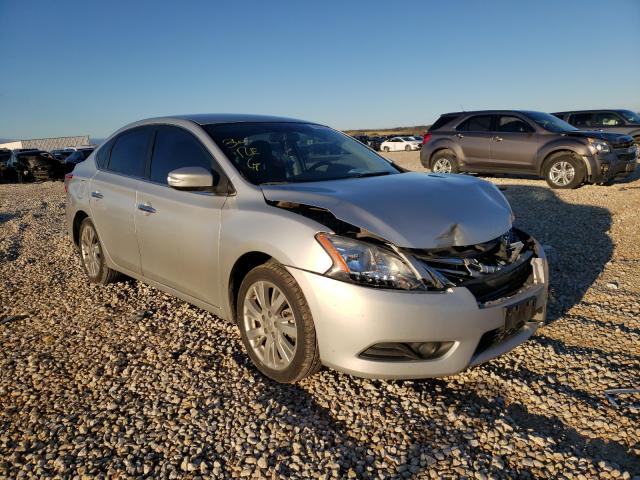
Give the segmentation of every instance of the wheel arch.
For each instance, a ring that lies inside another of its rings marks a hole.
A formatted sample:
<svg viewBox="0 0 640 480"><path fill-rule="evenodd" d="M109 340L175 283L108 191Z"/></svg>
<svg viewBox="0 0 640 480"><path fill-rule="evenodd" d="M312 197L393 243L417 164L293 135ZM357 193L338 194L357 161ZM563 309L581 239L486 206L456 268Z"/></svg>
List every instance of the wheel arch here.
<svg viewBox="0 0 640 480"><path fill-rule="evenodd" d="M83 210L78 210L75 214L73 219L72 226L72 234L73 242L76 247L79 245L79 234L80 226L84 220L90 216Z"/></svg>
<svg viewBox="0 0 640 480"><path fill-rule="evenodd" d="M585 167L587 176L590 178L592 175L592 167L589 161L577 152L569 148L563 147L551 151L545 154L540 163L538 168L538 172L540 176L544 176L544 170L548 162L554 157L560 154L568 154L576 158L583 163Z"/></svg>
<svg viewBox="0 0 640 480"><path fill-rule="evenodd" d="M273 256L261 251L251 251L244 254L237 259L231 269L227 283L228 287L227 295L227 299L229 306L229 320L234 323L236 319L236 312L237 296L239 292L241 283L248 273L253 269L268 262L273 260Z"/></svg>

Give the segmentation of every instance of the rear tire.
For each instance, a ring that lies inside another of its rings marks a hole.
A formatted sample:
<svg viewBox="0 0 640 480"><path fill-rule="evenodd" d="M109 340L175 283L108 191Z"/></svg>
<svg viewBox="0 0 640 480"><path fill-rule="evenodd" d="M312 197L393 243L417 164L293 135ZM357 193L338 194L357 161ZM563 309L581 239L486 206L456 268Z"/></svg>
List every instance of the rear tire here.
<svg viewBox="0 0 640 480"><path fill-rule="evenodd" d="M243 343L248 354L257 369L266 376L280 383L294 383L317 372L321 367L315 328L311 312L300 287L288 271L281 265L275 262L270 262L253 269L246 275L241 284L236 302L236 317Z"/></svg>
<svg viewBox="0 0 640 480"><path fill-rule="evenodd" d="M411 151L411 147L412 146L409 145L405 146L405 151Z"/></svg>
<svg viewBox="0 0 640 480"><path fill-rule="evenodd" d="M90 218L85 218L80 225L79 234L79 247L81 263L84 271L91 283L101 284L105 284L117 281L122 275L121 273L108 267L106 264L101 243L96 230Z"/></svg>
<svg viewBox="0 0 640 480"><path fill-rule="evenodd" d="M583 162L572 154L568 153L559 153L550 157L545 163L543 169L543 175L548 185L554 189L574 189L578 187L583 183L585 176L585 168Z"/></svg>
<svg viewBox="0 0 640 480"><path fill-rule="evenodd" d="M435 153L431 158L430 167L431 171L435 173L459 173L459 165L455 154L452 150L444 149Z"/></svg>

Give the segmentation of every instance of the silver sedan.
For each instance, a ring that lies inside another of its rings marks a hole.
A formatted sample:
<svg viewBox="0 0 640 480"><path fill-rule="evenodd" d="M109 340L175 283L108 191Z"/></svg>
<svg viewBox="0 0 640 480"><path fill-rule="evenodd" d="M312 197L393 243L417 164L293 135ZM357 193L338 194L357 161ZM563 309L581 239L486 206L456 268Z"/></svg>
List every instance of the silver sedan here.
<svg viewBox="0 0 640 480"><path fill-rule="evenodd" d="M89 281L101 284L116 280L123 274L147 283L237 324L248 354L260 372L280 382L297 382L325 365L358 376L385 378L419 378L451 375L505 353L530 337L546 318L548 270L542 247L530 236L512 226L513 214L507 201L493 184L465 176L406 172L356 140L323 125L285 118L244 115L196 115L150 119L130 124L115 133L66 177L68 228Z"/></svg>

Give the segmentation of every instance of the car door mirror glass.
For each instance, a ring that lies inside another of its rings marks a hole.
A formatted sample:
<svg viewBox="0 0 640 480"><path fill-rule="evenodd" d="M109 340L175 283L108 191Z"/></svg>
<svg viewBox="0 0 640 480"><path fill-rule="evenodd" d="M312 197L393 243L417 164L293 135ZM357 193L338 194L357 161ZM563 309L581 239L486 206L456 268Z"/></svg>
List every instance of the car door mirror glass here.
<svg viewBox="0 0 640 480"><path fill-rule="evenodd" d="M211 171L199 166L187 167L180 168L170 171L167 177L167 182L170 187L178 190L191 191L212 191L220 179L219 175L214 176Z"/></svg>

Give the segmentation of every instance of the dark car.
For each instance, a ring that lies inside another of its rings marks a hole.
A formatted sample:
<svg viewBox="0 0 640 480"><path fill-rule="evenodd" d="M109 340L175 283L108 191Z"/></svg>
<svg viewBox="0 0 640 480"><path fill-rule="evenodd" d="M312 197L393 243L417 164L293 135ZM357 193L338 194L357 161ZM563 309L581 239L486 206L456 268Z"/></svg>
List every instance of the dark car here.
<svg viewBox="0 0 640 480"><path fill-rule="evenodd" d="M552 114L558 117L577 128L587 130L594 130L632 135L636 144L640 145L640 114L630 110L620 109L602 110L590 110L559 112Z"/></svg>
<svg viewBox="0 0 640 480"><path fill-rule="evenodd" d="M470 172L485 173L533 174L542 176L552 188L575 188L584 183L604 183L619 175L627 175L635 169L638 149L631 136L597 131L581 131L551 114L532 111L496 110L491 111L459 112L444 114L432 125L422 141L421 164L435 172L446 173Z"/></svg>
<svg viewBox="0 0 640 480"><path fill-rule="evenodd" d="M81 162L88 158L90 154L94 151L93 147L89 148L80 148L73 152L62 162L63 168L65 174L71 172L76 165Z"/></svg>
<svg viewBox="0 0 640 480"><path fill-rule="evenodd" d="M13 151L11 156L7 162L7 169L5 173L8 179L20 182L50 180L62 178L63 174L62 165L48 152L36 149L30 150L21 149Z"/></svg>
<svg viewBox="0 0 640 480"><path fill-rule="evenodd" d="M12 153L11 150L4 148L0 148L0 180L4 180L6 175L8 161L11 157Z"/></svg>
<svg viewBox="0 0 640 480"><path fill-rule="evenodd" d="M56 149L51 151L51 152L55 159L56 159L61 162L65 162L66 158L73 154L76 150L66 149Z"/></svg>

